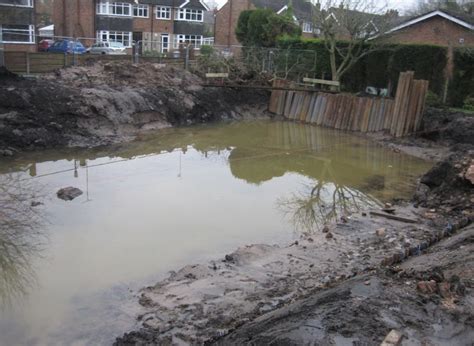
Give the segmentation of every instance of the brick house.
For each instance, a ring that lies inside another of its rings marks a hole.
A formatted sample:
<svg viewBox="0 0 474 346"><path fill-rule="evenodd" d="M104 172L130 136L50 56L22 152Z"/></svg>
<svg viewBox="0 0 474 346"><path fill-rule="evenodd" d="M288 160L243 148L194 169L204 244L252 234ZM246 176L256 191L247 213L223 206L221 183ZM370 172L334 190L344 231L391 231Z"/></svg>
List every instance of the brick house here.
<svg viewBox="0 0 474 346"><path fill-rule="evenodd" d="M288 8L290 0L228 0L217 12L215 22L215 44L228 47L232 46L241 45L236 37L235 32L240 14L242 11L263 8L268 8L278 14L283 14ZM312 23L312 19L315 8L311 1L305 0L293 0L292 4L293 6L294 18L301 26L304 37L314 37L314 32Z"/></svg>
<svg viewBox="0 0 474 346"><path fill-rule="evenodd" d="M474 20L473 16L466 15L443 10L437 10L412 18L407 19L397 24L383 35L383 40L387 42L400 43L430 44L453 47L474 46Z"/></svg>
<svg viewBox="0 0 474 346"><path fill-rule="evenodd" d="M2 48L6 51L28 51L32 52L36 51L36 17L35 0L0 0L0 48Z"/></svg>
<svg viewBox="0 0 474 346"><path fill-rule="evenodd" d="M165 53L178 48L181 43L190 43L196 46L203 44L205 37L204 13L209 10L205 3L199 0L123 0L119 2L99 0L55 0L53 17L55 25L55 35L60 36L82 38L86 45L90 45L94 40L118 42L123 43L125 47L132 48L133 42L137 42L142 51L157 51Z"/></svg>

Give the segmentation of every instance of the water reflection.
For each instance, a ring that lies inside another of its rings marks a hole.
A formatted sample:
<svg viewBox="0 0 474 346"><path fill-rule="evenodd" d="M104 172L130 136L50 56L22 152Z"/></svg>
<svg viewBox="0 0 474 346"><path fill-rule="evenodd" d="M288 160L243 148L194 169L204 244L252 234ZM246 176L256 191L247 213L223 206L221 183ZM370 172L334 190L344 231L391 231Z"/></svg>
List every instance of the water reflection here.
<svg viewBox="0 0 474 346"><path fill-rule="evenodd" d="M32 262L40 253L44 240L44 235L41 230L44 220L38 211L32 205L39 196L39 190L30 183L21 180L18 174L5 174L0 176L0 307L10 304L13 299L24 296L35 285L35 276L32 266Z"/></svg>

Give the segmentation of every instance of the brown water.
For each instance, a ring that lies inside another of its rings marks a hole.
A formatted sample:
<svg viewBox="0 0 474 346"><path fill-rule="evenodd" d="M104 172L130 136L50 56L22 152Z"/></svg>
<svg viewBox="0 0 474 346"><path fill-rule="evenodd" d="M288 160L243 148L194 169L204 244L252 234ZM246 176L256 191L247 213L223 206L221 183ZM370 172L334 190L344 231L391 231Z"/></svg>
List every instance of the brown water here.
<svg viewBox="0 0 474 346"><path fill-rule="evenodd" d="M29 154L11 161L0 161L0 203L7 203L22 222L13 234L0 226L0 243L15 251L0 251L0 345L19 345L110 344L114 338L132 327L137 312L136 291L143 285L152 284L169 271L189 263L220 257L240 246L251 243L289 243L303 231L314 231L344 213L397 197L408 197L412 193L416 178L430 167L430 163L390 151L364 139L332 130L285 122L243 122L165 130L130 144L91 150L51 151ZM70 203L55 198L56 190L73 185L83 190L85 194ZM43 205L30 209L30 201L42 201Z"/></svg>

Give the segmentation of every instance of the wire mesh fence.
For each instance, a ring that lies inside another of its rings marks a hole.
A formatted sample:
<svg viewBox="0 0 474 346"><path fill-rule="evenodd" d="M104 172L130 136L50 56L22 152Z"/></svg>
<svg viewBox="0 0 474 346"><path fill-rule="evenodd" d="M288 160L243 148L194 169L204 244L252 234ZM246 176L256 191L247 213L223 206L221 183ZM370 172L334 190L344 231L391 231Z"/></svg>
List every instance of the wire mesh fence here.
<svg viewBox="0 0 474 346"><path fill-rule="evenodd" d="M50 72L63 67L86 64L96 60L128 61L132 63L139 63L148 62L173 64L188 68L194 65L199 72L224 72L229 74L230 78L245 74L253 76L259 75L276 78L296 80L300 81L303 77L318 78L322 76L315 76L318 69L318 57L316 52L311 50L304 50L233 46L223 46L215 45L212 38L184 38L179 35L169 35L163 34L156 40L147 39L133 40L131 35L110 38L106 40L102 37L97 38L83 37L74 38L61 36L45 37L16 33L15 38L17 44L4 42L8 49L0 50L0 62L14 72L23 73L37 73ZM16 50L20 45L24 48Z"/></svg>

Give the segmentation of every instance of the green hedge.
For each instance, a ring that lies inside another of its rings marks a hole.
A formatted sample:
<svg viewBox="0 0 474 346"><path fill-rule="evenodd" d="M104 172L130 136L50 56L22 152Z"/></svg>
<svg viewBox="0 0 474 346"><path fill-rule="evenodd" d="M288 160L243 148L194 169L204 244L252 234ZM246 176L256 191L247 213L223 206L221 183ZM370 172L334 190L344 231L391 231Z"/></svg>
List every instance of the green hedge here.
<svg viewBox="0 0 474 346"><path fill-rule="evenodd" d="M411 70L415 71L415 78L430 80L430 90L441 96L444 85L444 71L446 64L446 48L432 45L396 45L392 44L384 46L382 50L371 53L362 59L347 72L342 81L345 90L357 92L369 85L379 87L387 87L391 82L392 90L396 90L399 73L404 71ZM278 42L278 48L290 50L302 50L315 51L317 56L316 68L313 63L307 66L306 71L318 77L323 76L330 79L329 55L322 40L314 39L290 38L281 38ZM348 43L339 41L339 46L342 47Z"/></svg>
<svg viewBox="0 0 474 346"><path fill-rule="evenodd" d="M469 96L474 96L474 49L461 48L454 51L454 71L453 78L450 84L449 93L449 103L456 107L462 107Z"/></svg>

